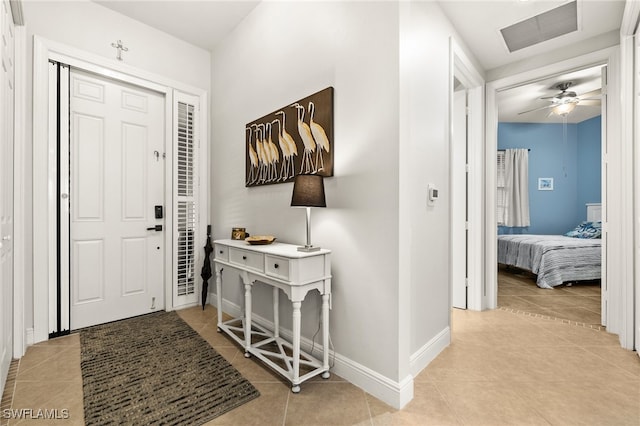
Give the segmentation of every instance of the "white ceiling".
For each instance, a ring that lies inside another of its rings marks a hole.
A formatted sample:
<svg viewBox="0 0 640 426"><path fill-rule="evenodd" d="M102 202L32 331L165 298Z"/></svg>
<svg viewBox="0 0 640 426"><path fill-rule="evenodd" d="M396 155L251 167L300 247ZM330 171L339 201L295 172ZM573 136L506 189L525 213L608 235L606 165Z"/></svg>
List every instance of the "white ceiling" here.
<svg viewBox="0 0 640 426"><path fill-rule="evenodd" d="M554 8L567 2L567 0L497 0L492 1L468 0L440 0L439 2L444 12L451 21L460 35L486 71L501 66L560 48L566 47L576 43L620 28L625 0L578 0L577 6L578 14L578 31L573 32L539 44L511 53L508 50L501 36L500 29Z"/></svg>
<svg viewBox="0 0 640 426"><path fill-rule="evenodd" d="M561 48L570 49L570 45L619 29L625 4L625 0L578 0L578 31L511 53L507 49L499 30L563 4L569 0L438 0L439 4L462 38L486 71ZM210 51L247 16L261 1L234 0L93 0L104 6ZM600 86L599 69L590 72L565 75L499 93L499 120L504 121L535 122L561 121L561 117L548 115L546 111L518 115L518 112L529 110L547 104L537 98L554 95L558 91L552 88L557 82L571 80L577 83L570 89L579 95ZM579 105L568 117L569 122L578 122L599 114L599 108Z"/></svg>
<svg viewBox="0 0 640 426"><path fill-rule="evenodd" d="M463 0L440 0L441 7L483 68L487 71L558 49L571 49L572 45L610 32L619 30L624 9L625 0L578 0L577 6L578 18L578 31L574 32L510 53L500 33L500 29L529 18L563 4L569 0L501 0L497 1ZM548 123L563 122L563 117L554 114L549 115L549 109L523 114L518 113L547 105L551 102L539 98L560 93L554 87L558 82L571 81L576 83L569 89L579 95L601 87L600 68L596 68L558 76L531 84L503 91L498 94L498 111L499 121L510 122L543 122ZM568 123L577 123L601 114L599 107L578 105L567 117Z"/></svg>
<svg viewBox="0 0 640 426"><path fill-rule="evenodd" d="M601 78L602 66L567 73L560 76L542 80L526 85L498 92L497 97L499 122L529 122L562 123L564 117L550 113L550 108L535 111L531 110L552 105L551 99L541 99L539 98L557 95L561 91L555 87L558 83L570 81L573 83L567 91L574 91L579 98L584 94L601 88ZM601 114L601 108L597 106L586 106L579 103L576 107L567 117L567 123L578 123Z"/></svg>
<svg viewBox="0 0 640 426"><path fill-rule="evenodd" d="M251 0L147 0L93 0L97 3L122 14L172 35L189 43L210 51L243 20L261 1Z"/></svg>

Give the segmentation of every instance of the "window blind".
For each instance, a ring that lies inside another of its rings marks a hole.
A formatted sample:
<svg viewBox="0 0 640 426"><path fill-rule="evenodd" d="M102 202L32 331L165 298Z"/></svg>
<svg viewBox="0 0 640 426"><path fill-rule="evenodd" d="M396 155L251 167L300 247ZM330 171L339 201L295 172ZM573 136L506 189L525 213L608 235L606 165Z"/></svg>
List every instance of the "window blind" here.
<svg viewBox="0 0 640 426"><path fill-rule="evenodd" d="M195 129L196 105L178 101L177 105L176 135L176 189L177 245L176 262L177 277L176 296L179 298L183 296L196 295L196 261L198 257L198 252L195 248L196 238L195 234L198 228L198 220L197 180L196 156L197 144Z"/></svg>

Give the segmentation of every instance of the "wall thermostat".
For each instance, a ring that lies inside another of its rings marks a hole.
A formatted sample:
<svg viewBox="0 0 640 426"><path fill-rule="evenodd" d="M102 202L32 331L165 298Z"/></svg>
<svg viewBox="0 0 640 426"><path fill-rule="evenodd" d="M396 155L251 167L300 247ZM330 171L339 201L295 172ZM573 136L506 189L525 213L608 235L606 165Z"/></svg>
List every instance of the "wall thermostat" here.
<svg viewBox="0 0 640 426"><path fill-rule="evenodd" d="M439 196L439 192L437 188L434 187L436 186L432 184L428 184L428 205L432 206Z"/></svg>

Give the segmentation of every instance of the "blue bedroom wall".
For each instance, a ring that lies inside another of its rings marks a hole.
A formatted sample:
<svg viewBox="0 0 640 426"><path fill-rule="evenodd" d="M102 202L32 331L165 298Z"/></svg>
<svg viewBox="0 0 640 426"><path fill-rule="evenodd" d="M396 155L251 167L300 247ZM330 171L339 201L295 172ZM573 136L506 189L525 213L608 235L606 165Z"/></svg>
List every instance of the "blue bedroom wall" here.
<svg viewBox="0 0 640 426"><path fill-rule="evenodd" d="M600 116L577 124L566 124L566 142L564 137L565 129L564 124L510 123L498 123L498 149L517 148L529 148L529 192L531 225L526 228L511 228L499 227L499 233L562 234L573 228L581 221L586 219L586 202L600 202ZM554 178L554 188L551 192L538 190L538 178Z"/></svg>
<svg viewBox="0 0 640 426"><path fill-rule="evenodd" d="M601 115L590 119L579 123L577 128L578 136L577 154L578 168L578 196L577 205L578 221L582 221L586 220L586 210L585 205L588 203L601 203Z"/></svg>

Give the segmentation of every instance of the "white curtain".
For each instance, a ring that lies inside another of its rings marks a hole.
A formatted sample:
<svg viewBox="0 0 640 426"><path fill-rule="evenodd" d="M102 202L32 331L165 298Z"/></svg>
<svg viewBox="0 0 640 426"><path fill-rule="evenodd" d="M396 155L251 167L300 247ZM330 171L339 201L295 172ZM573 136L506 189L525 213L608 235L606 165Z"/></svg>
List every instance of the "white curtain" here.
<svg viewBox="0 0 640 426"><path fill-rule="evenodd" d="M504 194L505 196L503 213L504 217L499 222L508 227L525 227L530 226L529 204L528 181L528 149L507 149L505 152L505 171Z"/></svg>

